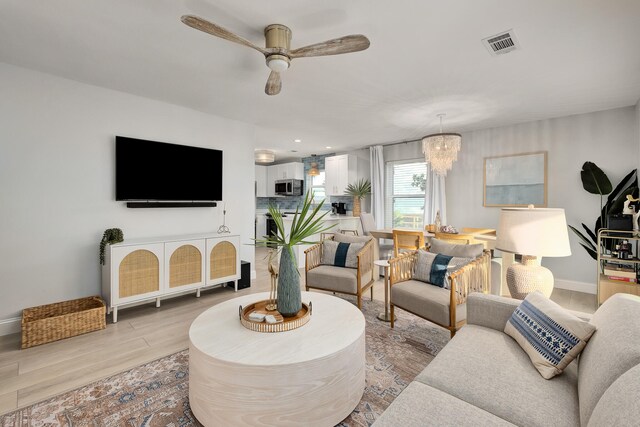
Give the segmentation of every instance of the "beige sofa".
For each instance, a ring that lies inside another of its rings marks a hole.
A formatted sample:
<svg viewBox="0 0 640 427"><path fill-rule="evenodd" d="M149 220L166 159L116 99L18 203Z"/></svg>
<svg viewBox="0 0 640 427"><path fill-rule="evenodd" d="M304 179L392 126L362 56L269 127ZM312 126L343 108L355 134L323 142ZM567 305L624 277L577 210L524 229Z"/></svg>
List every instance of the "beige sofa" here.
<svg viewBox="0 0 640 427"><path fill-rule="evenodd" d="M476 293L469 296L467 302L467 323L424 370L394 401L374 424L376 427L397 426L496 426L507 425L530 426L623 426L640 425L640 297L624 294L616 294L604 303L589 321L598 328L578 359L569 365L562 374L550 380L543 379L514 339L503 333L503 328L520 301L502 297Z"/></svg>

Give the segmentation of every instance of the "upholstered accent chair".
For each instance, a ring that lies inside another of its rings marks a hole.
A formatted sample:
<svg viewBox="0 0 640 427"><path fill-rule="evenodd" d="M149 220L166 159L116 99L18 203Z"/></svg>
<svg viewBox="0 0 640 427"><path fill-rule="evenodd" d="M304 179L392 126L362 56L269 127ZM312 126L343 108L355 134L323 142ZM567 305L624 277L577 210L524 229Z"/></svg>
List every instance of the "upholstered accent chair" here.
<svg viewBox="0 0 640 427"><path fill-rule="evenodd" d="M306 290L315 289L357 296L357 308L361 308L362 295L370 289L373 300L374 265L373 252L374 242L371 236L351 236L337 233L333 236L325 239L343 243L364 243L363 247L357 254L357 268L342 267L322 264L323 252L323 243L318 243L305 250L305 268Z"/></svg>
<svg viewBox="0 0 640 427"><path fill-rule="evenodd" d="M452 336L466 323L466 303L468 295L473 292L488 293L491 279L491 257L489 251L483 251L480 247L480 255L451 273L445 279L448 286L441 287L413 279L418 259L418 251L405 252L390 260L390 291L391 327L394 328L394 312L397 307L430 321L449 330Z"/></svg>
<svg viewBox="0 0 640 427"><path fill-rule="evenodd" d="M415 250L420 249L425 247L424 234L422 230L415 231L399 230L392 230L394 246L394 256L398 256L401 252L401 250Z"/></svg>

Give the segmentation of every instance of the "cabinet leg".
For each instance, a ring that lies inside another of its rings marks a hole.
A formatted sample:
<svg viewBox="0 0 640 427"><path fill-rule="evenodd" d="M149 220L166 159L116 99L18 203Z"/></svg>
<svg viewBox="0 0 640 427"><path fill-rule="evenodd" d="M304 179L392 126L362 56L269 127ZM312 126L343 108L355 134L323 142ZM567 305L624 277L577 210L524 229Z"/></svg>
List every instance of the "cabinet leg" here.
<svg viewBox="0 0 640 427"><path fill-rule="evenodd" d="M235 282L234 285L235 292L239 291L238 290L238 280L233 281Z"/></svg>
<svg viewBox="0 0 640 427"><path fill-rule="evenodd" d="M199 287L196 292L196 298L200 298L201 294L201 290Z"/></svg>
<svg viewBox="0 0 640 427"><path fill-rule="evenodd" d="M113 308L112 315L112 321L113 323L117 323L118 306L117 308L117 306Z"/></svg>
<svg viewBox="0 0 640 427"><path fill-rule="evenodd" d="M161 303L161 299L160 298L156 298L156 308L159 308Z"/></svg>

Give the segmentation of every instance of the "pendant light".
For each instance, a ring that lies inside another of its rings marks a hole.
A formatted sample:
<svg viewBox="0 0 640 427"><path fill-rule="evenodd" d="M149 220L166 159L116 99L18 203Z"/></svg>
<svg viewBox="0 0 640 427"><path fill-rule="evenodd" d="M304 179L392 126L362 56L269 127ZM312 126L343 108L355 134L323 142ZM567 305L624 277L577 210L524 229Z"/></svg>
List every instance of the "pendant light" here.
<svg viewBox="0 0 640 427"><path fill-rule="evenodd" d="M425 161L430 164L432 170L437 174L441 176L446 176L447 172L452 168L452 164L457 160L458 153L461 147L461 135L457 133L443 133L442 128L442 120L445 114L438 114L440 121L440 133L425 136L422 140L423 148L423 152L425 156Z"/></svg>

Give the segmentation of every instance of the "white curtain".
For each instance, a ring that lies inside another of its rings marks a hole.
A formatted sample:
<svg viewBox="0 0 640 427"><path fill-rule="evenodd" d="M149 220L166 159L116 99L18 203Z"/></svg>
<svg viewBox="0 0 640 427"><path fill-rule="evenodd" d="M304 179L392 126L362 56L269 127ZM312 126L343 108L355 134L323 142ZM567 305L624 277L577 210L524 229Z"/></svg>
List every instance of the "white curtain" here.
<svg viewBox="0 0 640 427"><path fill-rule="evenodd" d="M379 145L370 147L370 172L372 189L371 204L372 214L376 223L376 228L380 229L384 228L384 207L385 203L384 190L385 186L384 181L384 169L383 146Z"/></svg>
<svg viewBox="0 0 640 427"><path fill-rule="evenodd" d="M432 171L430 166L427 163L427 175L425 196L424 225L434 224L437 212L440 211L441 225L447 225L446 208L445 177L437 175L436 173Z"/></svg>

